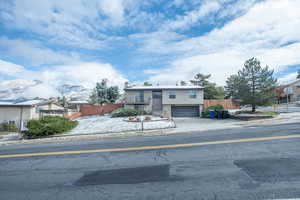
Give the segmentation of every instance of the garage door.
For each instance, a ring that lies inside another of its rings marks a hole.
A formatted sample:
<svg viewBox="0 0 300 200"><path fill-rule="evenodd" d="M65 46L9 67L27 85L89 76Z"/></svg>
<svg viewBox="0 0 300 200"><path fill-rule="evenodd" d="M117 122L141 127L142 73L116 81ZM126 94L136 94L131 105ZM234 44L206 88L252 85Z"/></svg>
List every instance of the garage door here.
<svg viewBox="0 0 300 200"><path fill-rule="evenodd" d="M172 117L199 117L199 106L173 106L172 105L171 110Z"/></svg>

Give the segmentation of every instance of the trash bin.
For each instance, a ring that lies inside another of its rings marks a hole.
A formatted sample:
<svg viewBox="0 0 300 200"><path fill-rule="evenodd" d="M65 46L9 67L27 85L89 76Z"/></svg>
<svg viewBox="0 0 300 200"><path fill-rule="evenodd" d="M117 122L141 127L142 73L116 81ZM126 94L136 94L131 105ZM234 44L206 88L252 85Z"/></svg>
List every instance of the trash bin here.
<svg viewBox="0 0 300 200"><path fill-rule="evenodd" d="M216 110L218 119L224 119L222 118L223 114L223 111L217 111Z"/></svg>
<svg viewBox="0 0 300 200"><path fill-rule="evenodd" d="M209 110L209 113L210 119L214 119L215 117L215 111L213 110Z"/></svg>
<svg viewBox="0 0 300 200"><path fill-rule="evenodd" d="M228 110L224 110L223 113L223 119L228 119L229 118L229 114Z"/></svg>

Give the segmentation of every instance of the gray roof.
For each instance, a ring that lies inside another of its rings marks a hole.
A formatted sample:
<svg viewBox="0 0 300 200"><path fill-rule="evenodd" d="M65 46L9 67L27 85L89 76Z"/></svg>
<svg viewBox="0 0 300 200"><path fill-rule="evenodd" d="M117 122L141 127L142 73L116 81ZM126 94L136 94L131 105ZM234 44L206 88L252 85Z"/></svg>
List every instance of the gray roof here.
<svg viewBox="0 0 300 200"><path fill-rule="evenodd" d="M28 101L16 102L0 101L0 106L17 106L21 107L26 106L32 106L40 104L44 102L43 100L26 100Z"/></svg>
<svg viewBox="0 0 300 200"><path fill-rule="evenodd" d="M173 89L171 90L175 89L176 91L176 89L180 90L189 89L203 89L203 87L201 86L177 86L168 85L166 86L135 86L128 88L123 89L126 90L162 90Z"/></svg>

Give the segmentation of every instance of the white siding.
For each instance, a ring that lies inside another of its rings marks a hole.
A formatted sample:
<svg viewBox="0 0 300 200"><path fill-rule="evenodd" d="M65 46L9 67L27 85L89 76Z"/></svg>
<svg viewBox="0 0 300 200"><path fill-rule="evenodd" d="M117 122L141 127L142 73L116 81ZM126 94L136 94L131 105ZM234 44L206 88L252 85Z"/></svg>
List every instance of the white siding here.
<svg viewBox="0 0 300 200"><path fill-rule="evenodd" d="M174 99L170 99L169 96L169 90L163 90L162 95L163 96L162 98L163 104L169 104L186 105L203 104L203 90L197 90L197 98L190 98L190 90L175 90L176 92L176 98Z"/></svg>

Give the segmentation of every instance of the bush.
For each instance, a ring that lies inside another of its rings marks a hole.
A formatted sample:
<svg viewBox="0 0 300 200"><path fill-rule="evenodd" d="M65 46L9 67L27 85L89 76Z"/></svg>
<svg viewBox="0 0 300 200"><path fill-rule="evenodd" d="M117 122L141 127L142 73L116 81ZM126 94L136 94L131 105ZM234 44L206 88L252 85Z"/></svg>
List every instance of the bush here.
<svg viewBox="0 0 300 200"><path fill-rule="evenodd" d="M25 133L26 136L30 138L38 137L42 136L46 136L64 133L64 132L69 131L74 128L78 125L78 121L72 121L66 118L57 116L46 116L38 120L29 120L27 124L28 129Z"/></svg>
<svg viewBox="0 0 300 200"><path fill-rule="evenodd" d="M146 113L146 112L142 110L130 109L129 109L122 108L118 109L112 112L111 115L113 117L125 117L130 116L145 115Z"/></svg>
<svg viewBox="0 0 300 200"><path fill-rule="evenodd" d="M1 126L3 130L3 131L10 132L18 132L18 128L16 127L15 123L2 123Z"/></svg>
<svg viewBox="0 0 300 200"><path fill-rule="evenodd" d="M202 117L208 118L209 116L209 110L221 111L225 109L224 108L222 105L218 104L211 106L205 109L203 113L202 112Z"/></svg>

